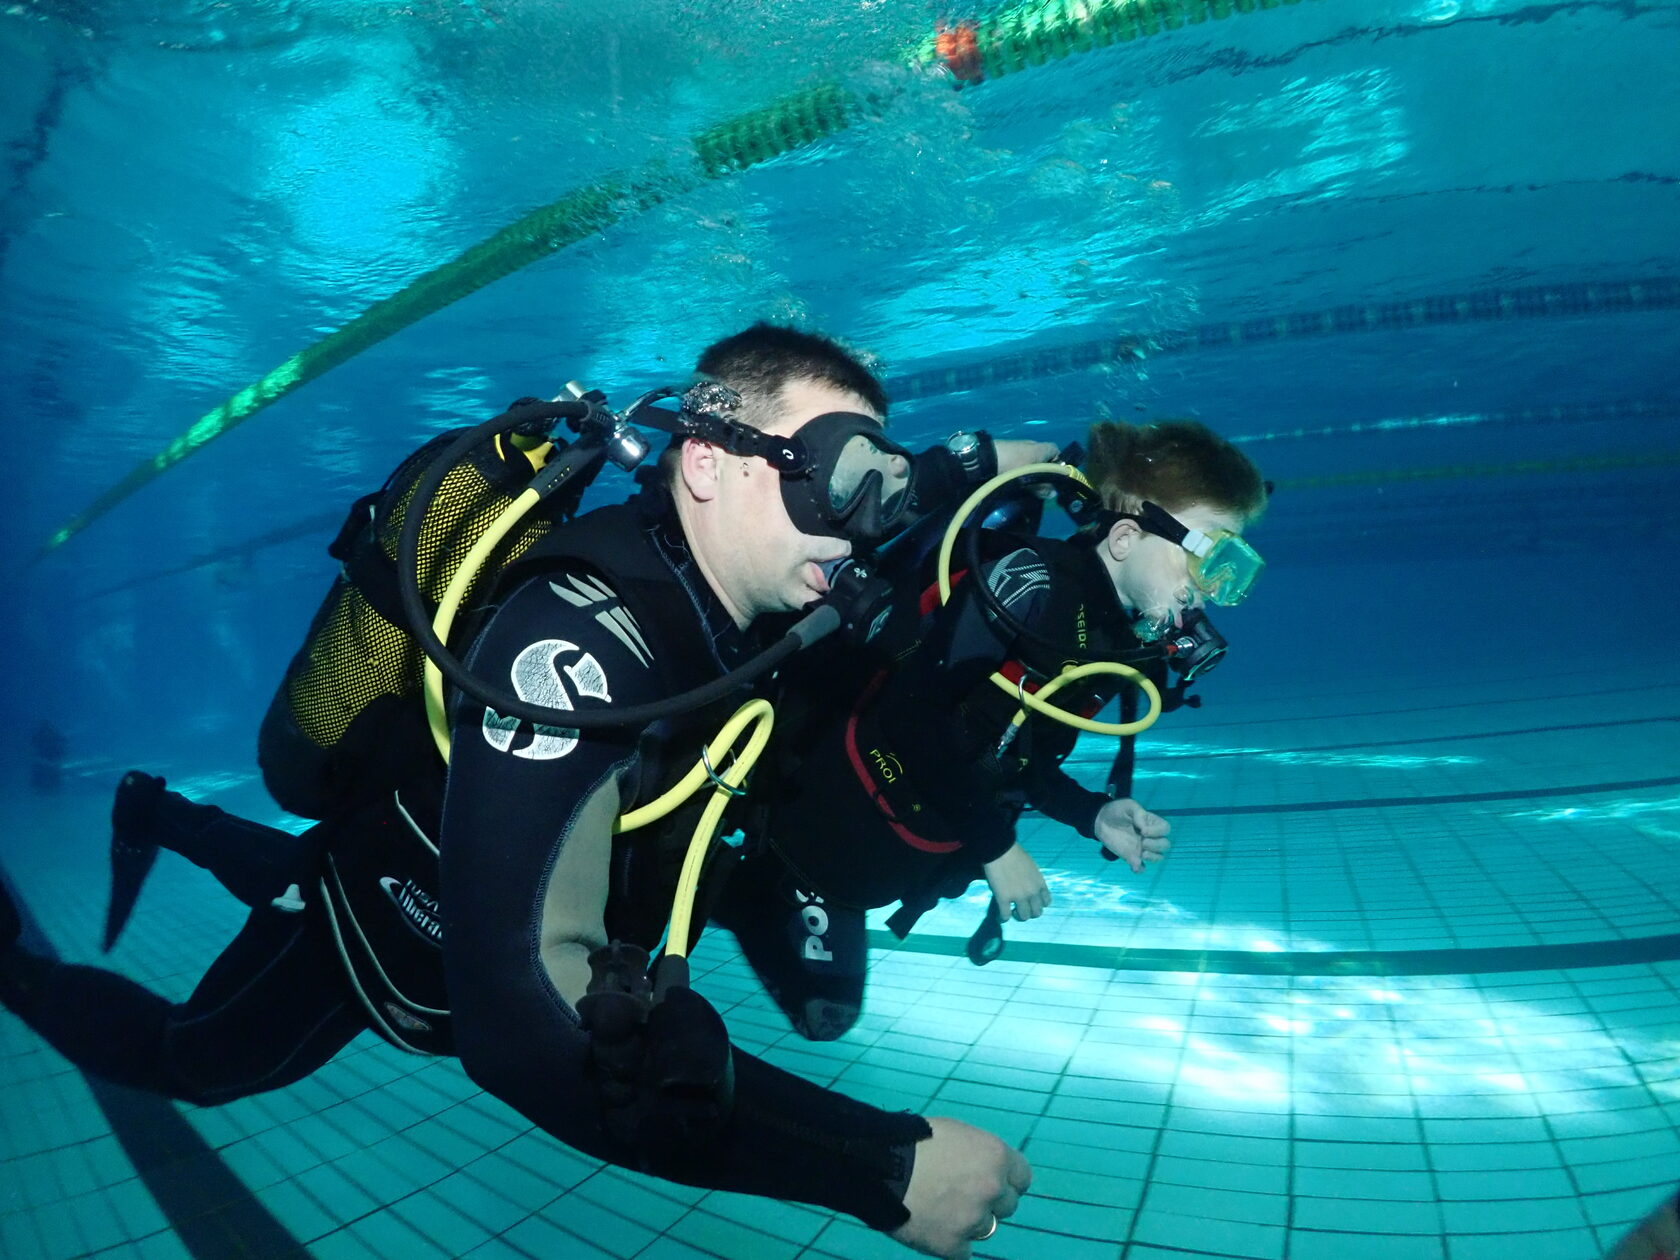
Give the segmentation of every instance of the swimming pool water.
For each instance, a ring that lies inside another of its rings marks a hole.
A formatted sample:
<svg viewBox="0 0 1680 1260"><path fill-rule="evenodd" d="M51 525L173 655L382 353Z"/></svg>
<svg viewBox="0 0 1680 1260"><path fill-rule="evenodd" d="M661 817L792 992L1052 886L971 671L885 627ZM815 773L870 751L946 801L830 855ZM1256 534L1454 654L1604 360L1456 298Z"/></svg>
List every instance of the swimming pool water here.
<svg viewBox="0 0 1680 1260"><path fill-rule="evenodd" d="M903 55L935 25L991 15L904 2L350 5L323 0L131 8L84 1L16 4L0 16L5 198L0 204L0 377L12 476L0 541L11 582L0 638L9 654L0 862L54 950L183 997L242 916L205 874L164 858L118 951L99 956L110 789L130 764L227 808L283 824L253 776L255 725L334 568L322 552L344 507L421 439L577 377L621 400L684 373L699 346L757 317L805 322L876 354L911 446L964 426L1071 441L1092 420L1194 415L1241 442L1279 488L1256 540L1270 566L1252 602L1219 618L1232 656L1140 745L1137 795L1175 823L1171 858L1136 878L1069 831L1032 817L1021 838L1048 873L1056 904L983 969L960 956L982 898L945 904L899 943L876 920L870 999L858 1028L831 1045L799 1041L718 931L696 953L700 982L745 1048L872 1102L965 1117L1024 1147L1035 1190L978 1254L1024 1260L1591 1257L1680 1182L1680 672L1673 660L1680 393L1678 6L1309 0L1171 28L964 87ZM81 1076L0 1011L0 1255L19 1256L871 1257L908 1253L828 1213L660 1183L578 1158L475 1089L454 1063L413 1060L366 1036L304 1084L214 1110L171 1105ZM52 533L238 391L538 207L655 162L676 173L658 205L615 204L613 223L403 327L174 466L41 560ZM720 179L692 175L690 137L828 82L868 103L847 128ZM26 785L27 735L44 717L68 738L65 789L42 797ZM1087 739L1072 768L1098 784L1110 749Z"/></svg>

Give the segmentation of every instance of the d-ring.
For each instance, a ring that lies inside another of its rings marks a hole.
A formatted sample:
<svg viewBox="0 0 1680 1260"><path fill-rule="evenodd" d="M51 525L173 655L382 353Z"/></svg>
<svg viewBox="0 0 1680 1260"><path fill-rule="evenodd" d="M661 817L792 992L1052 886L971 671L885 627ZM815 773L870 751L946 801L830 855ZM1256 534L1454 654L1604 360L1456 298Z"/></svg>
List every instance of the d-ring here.
<svg viewBox="0 0 1680 1260"><path fill-rule="evenodd" d="M702 747L701 754L702 763L709 777L716 788L720 789L732 797L740 798L749 795L746 788L733 786L721 778L718 772L712 767L707 750Z"/></svg>
<svg viewBox="0 0 1680 1260"><path fill-rule="evenodd" d="M998 1227L999 1221L997 1216L994 1213L991 1218L991 1223L987 1231L976 1239L976 1241L984 1241L991 1238L995 1234Z"/></svg>

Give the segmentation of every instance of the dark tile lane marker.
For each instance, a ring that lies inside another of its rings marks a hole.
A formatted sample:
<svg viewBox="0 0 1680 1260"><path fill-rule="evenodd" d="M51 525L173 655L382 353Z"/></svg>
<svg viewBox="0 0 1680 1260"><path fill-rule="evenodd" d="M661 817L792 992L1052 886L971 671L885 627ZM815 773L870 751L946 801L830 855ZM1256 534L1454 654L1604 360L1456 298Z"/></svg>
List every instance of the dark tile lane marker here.
<svg viewBox="0 0 1680 1260"><path fill-rule="evenodd" d="M1657 682L1637 685L1567 693L1552 693L1535 697L1521 696L1412 706L1388 709L1363 710L1343 713L1302 713L1286 715L1236 719L1218 722L1198 723L1196 730L1225 729L1275 725L1281 722L1296 723L1311 723L1373 717L1437 712L1511 704L1548 703L1584 700L1604 696L1652 692L1680 687L1680 682Z"/></svg>
<svg viewBox="0 0 1680 1260"><path fill-rule="evenodd" d="M1331 951L1269 952L1155 949L1010 941L1004 955L1013 961L1116 970L1199 972L1218 974L1332 976L1383 975L1468 975L1606 967L1680 960L1680 933L1630 939L1526 946L1393 951ZM1680 776L1602 784L1429 796L1171 809L1172 817L1327 811L1529 799L1680 786ZM940 935L913 935L903 942L884 930L869 931L869 943L874 949L962 957L967 939Z"/></svg>
<svg viewBox="0 0 1680 1260"><path fill-rule="evenodd" d="M1225 950L1181 950L1009 941L1002 956L1013 962L1060 965L1115 971L1184 972L1228 975L1361 976L1482 975L1505 973L1572 970L1680 960L1680 933L1632 939L1527 946L1389 951L1328 951L1268 952ZM960 957L965 954L967 938L941 935L915 935L901 942L888 931L870 930L868 943L877 950Z"/></svg>

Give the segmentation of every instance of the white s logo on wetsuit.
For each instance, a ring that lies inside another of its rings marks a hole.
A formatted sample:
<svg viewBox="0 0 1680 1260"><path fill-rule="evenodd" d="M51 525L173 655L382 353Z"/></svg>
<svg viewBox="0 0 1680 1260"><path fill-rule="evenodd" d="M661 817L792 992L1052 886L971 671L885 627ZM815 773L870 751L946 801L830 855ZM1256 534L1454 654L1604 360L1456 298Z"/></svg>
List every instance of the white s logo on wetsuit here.
<svg viewBox="0 0 1680 1260"><path fill-rule="evenodd" d="M517 655L509 672L515 694L525 702L568 711L575 707L560 674L570 678L579 695L611 702L606 674L592 653L584 652L573 665L559 666L561 656L579 650L575 644L562 640L544 639L530 645ZM521 720L504 717L491 708L485 707L481 728L487 742L496 750L531 760L549 760L566 756L578 743L576 729L537 724L530 743L517 749L513 747Z"/></svg>

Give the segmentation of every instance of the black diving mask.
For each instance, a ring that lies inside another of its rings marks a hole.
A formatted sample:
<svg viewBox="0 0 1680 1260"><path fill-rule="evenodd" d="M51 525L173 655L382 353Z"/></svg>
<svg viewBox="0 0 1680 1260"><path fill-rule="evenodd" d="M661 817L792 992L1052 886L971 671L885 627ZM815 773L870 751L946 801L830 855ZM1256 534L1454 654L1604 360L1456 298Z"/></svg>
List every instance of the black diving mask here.
<svg viewBox="0 0 1680 1260"><path fill-rule="evenodd" d="M766 433L734 418L741 401L737 392L717 382L703 381L681 392L674 387L655 391L638 400L626 413L627 421L659 427L679 439L691 437L711 442L736 455L762 458L780 473L782 498L792 523L804 534L845 539L862 545L876 542L901 528L909 512L912 456L906 448L888 439L874 417L850 412L825 413L807 421L793 437ZM676 413L652 404L667 398L681 399Z"/></svg>
<svg viewBox="0 0 1680 1260"><path fill-rule="evenodd" d="M887 439L876 419L857 413L835 412L822 414L806 422L790 441L801 444L807 454L802 467L794 471L780 468L782 497L792 523L804 534L848 539L856 543L873 543L897 531L907 514L913 457L906 448Z"/></svg>

